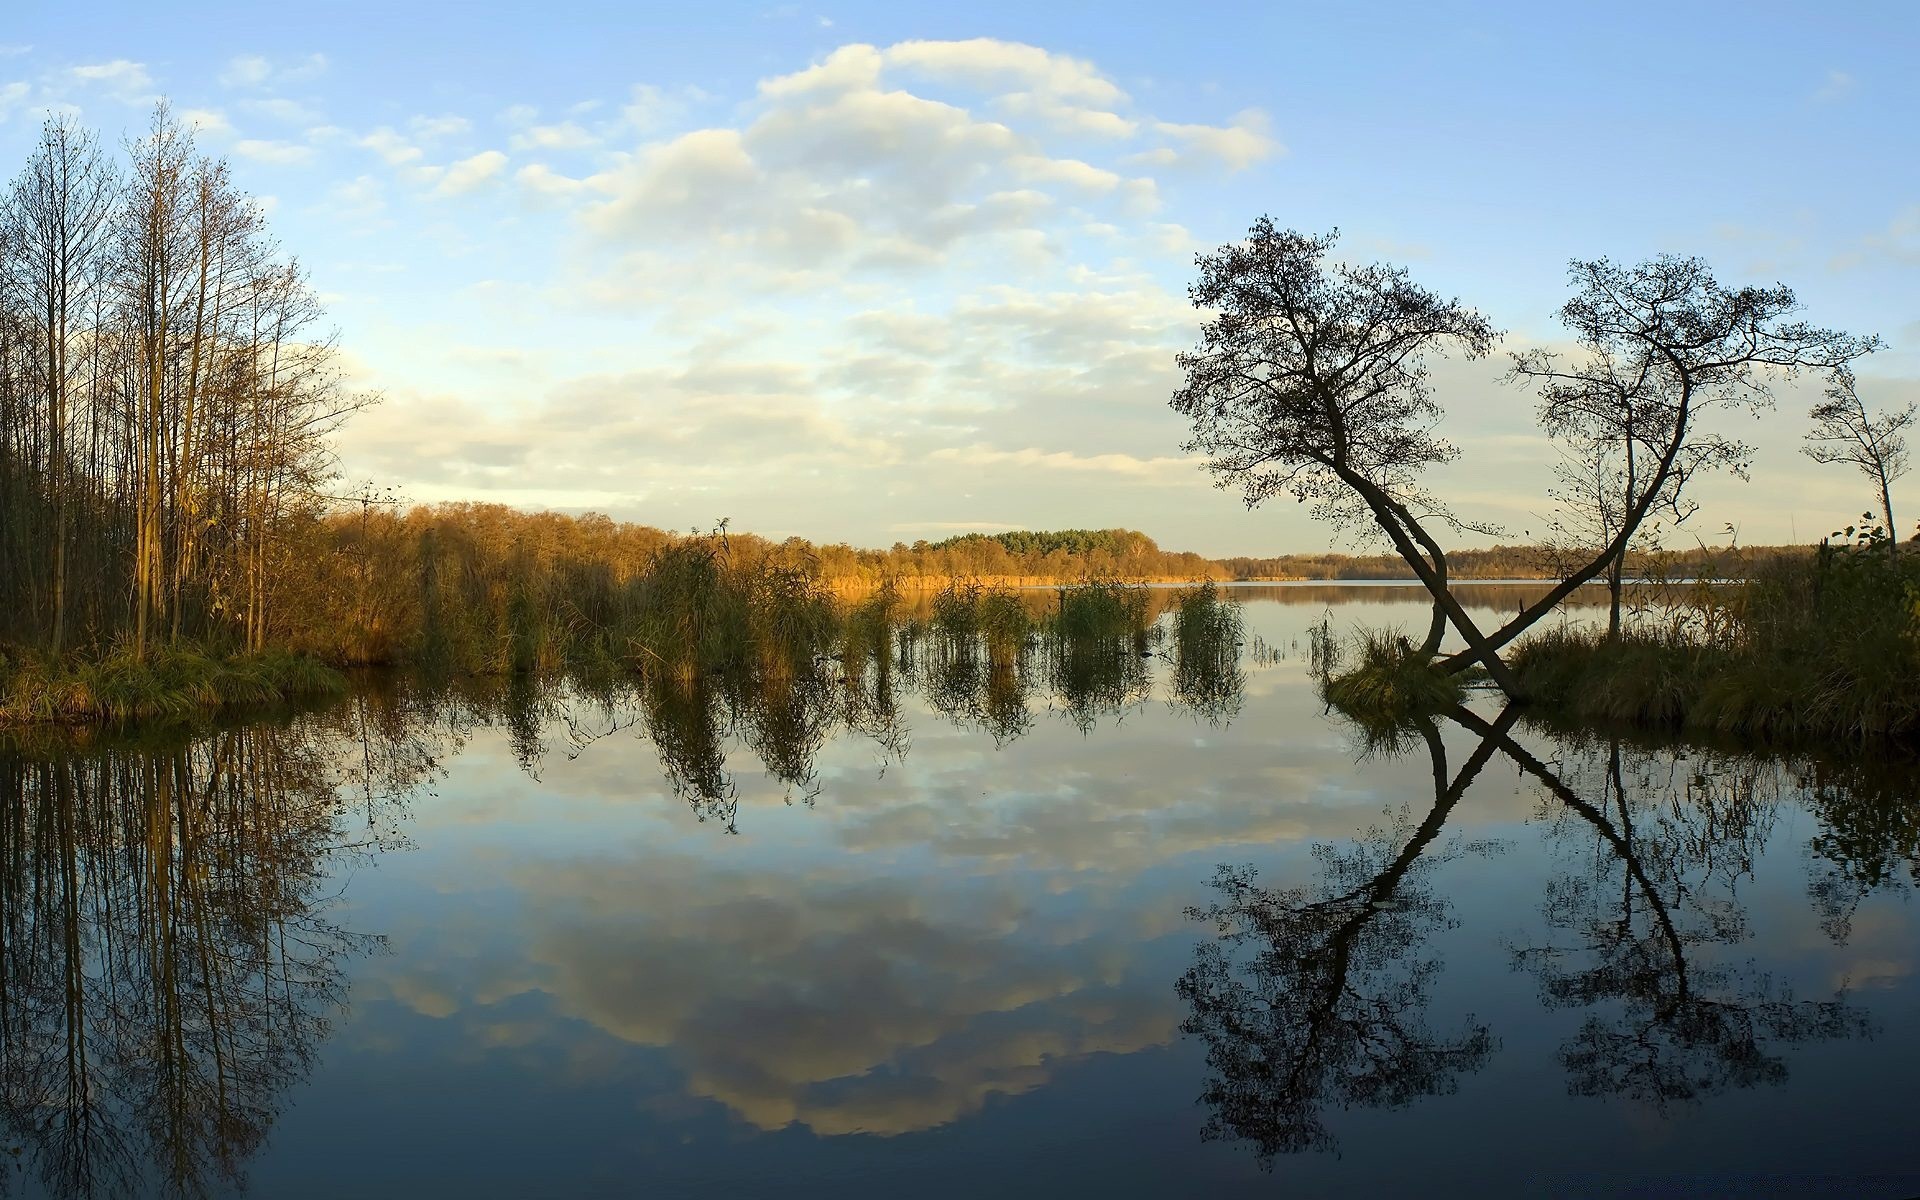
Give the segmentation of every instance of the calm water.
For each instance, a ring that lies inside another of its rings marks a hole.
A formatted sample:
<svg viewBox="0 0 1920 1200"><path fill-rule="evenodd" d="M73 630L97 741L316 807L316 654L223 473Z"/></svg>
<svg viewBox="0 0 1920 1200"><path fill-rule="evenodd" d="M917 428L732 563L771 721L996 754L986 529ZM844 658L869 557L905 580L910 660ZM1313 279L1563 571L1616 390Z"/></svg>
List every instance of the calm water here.
<svg viewBox="0 0 1920 1200"><path fill-rule="evenodd" d="M1310 687L1306 632L1332 605L1335 626L1425 625L1404 588L1238 590L1249 631L1236 673L1178 671L1164 657L1000 670L968 660L749 695L712 688L653 699L505 689L458 694L374 685L326 713L209 733L0 751L0 1194L248 1193L261 1196L999 1195L1434 1195L1811 1193L1872 1197L1920 1192L1912 1097L1920 1056L1915 889L1920 803L1911 766L1572 741L1505 719L1492 703L1381 748L1323 712ZM1475 603L1509 611L1521 593L1482 589Z"/></svg>

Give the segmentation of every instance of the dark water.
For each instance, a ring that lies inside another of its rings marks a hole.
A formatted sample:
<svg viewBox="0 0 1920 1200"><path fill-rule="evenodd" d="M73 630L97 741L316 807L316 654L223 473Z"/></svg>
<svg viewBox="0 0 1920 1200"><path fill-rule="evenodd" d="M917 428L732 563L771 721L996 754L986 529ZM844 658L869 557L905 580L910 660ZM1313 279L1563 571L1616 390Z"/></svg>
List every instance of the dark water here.
<svg viewBox="0 0 1920 1200"><path fill-rule="evenodd" d="M0 1195L248 1193L261 1196L1000 1195L1797 1195L1902 1196L1920 1192L1913 1094L1920 1053L1915 894L1920 808L1912 767L1858 755L1822 761L1561 737L1515 722L1489 702L1378 747L1323 712L1310 687L1306 632L1332 602L1335 625L1424 624L1404 589L1243 590L1248 636L1235 671L1176 669L1169 656L1005 667L932 655L917 668L747 692L712 683L669 696L371 686L328 712L205 733L24 744L0 760Z"/></svg>

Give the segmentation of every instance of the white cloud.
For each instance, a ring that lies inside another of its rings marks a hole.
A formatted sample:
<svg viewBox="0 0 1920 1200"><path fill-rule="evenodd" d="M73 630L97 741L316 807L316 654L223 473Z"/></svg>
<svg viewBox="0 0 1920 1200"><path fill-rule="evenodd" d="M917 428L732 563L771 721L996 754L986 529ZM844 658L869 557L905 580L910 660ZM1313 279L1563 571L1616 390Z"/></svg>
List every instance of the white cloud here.
<svg viewBox="0 0 1920 1200"><path fill-rule="evenodd" d="M246 89L309 81L324 73L330 63L324 54L314 53L295 59L277 62L260 55L242 55L231 58L219 77L219 82L227 87Z"/></svg>
<svg viewBox="0 0 1920 1200"><path fill-rule="evenodd" d="M707 98L700 88L688 86L671 93L652 85L638 84L631 88L627 103L620 109L620 119L631 132L646 135L682 119L693 105Z"/></svg>
<svg viewBox="0 0 1920 1200"><path fill-rule="evenodd" d="M118 99L130 102L142 101L150 96L153 83L150 73L144 64L126 59L117 59L109 62L77 66L68 69L65 74L68 81L77 88L97 87Z"/></svg>
<svg viewBox="0 0 1920 1200"><path fill-rule="evenodd" d="M868 90L878 86L883 62L881 53L872 45L852 44L835 50L822 61L800 71L763 80L758 86L764 97L779 98L828 92Z"/></svg>
<svg viewBox="0 0 1920 1200"><path fill-rule="evenodd" d="M995 449L983 443L968 446L937 449L928 456L930 460L970 467L1008 467L1023 471L1033 470L1107 473L1122 475L1141 482L1192 483L1204 460L1171 456L1143 458L1121 453L1083 455L1070 451L1045 451L1031 447L1014 450Z"/></svg>
<svg viewBox="0 0 1920 1200"><path fill-rule="evenodd" d="M1121 177L1118 173L1075 159L1053 159L1040 155L1020 155L1009 161L1012 169L1024 178L1035 182L1062 184L1093 192L1110 192L1121 184Z"/></svg>
<svg viewBox="0 0 1920 1200"><path fill-rule="evenodd" d="M444 196L459 196L475 191L499 175L509 160L501 151L487 150L451 164L447 168L436 189L437 194Z"/></svg>
<svg viewBox="0 0 1920 1200"><path fill-rule="evenodd" d="M362 223L369 222L383 215L386 208L386 184L371 175L362 175L336 185L327 192L326 210L339 219Z"/></svg>
<svg viewBox="0 0 1920 1200"><path fill-rule="evenodd" d="M224 113L217 109L199 108L178 109L175 114L181 123L199 135L214 136L223 136L232 134L234 130L231 123Z"/></svg>
<svg viewBox="0 0 1920 1200"><path fill-rule="evenodd" d="M908 41L891 46L885 53L886 62L933 78L962 81L981 91L1023 90L1063 100L1110 108L1128 101L1127 95L1084 60L1049 52L1034 46L985 38L960 41Z"/></svg>
<svg viewBox="0 0 1920 1200"><path fill-rule="evenodd" d="M239 56L230 60L227 67L220 76L220 82L230 87L249 87L263 85L272 75L272 66L263 56Z"/></svg>
<svg viewBox="0 0 1920 1200"><path fill-rule="evenodd" d="M382 127L357 138L402 189L453 195L508 181L503 220L536 221L555 210L576 239L557 248L555 278L470 292L505 332L530 308L561 307L624 329L622 342L539 359L508 391L498 372L463 360L420 373L344 447L351 470L400 477L423 499L470 495L538 503L560 496L674 525L712 520L716 501L757 528L827 529L871 519L874 496L889 495L890 522L949 520L973 487L989 480L1016 519L1033 499L1069 493L1115 522L1144 521L1137 493L1165 508L1176 485L1210 501L1205 478L1173 451L1182 430L1166 407L1173 351L1191 340L1192 310L1159 279L1192 253L1191 235L1161 220L1158 181L1123 164L1128 153L1162 146L1179 165L1234 169L1276 151L1257 112L1212 125L1159 122L1089 63L1028 46L985 40L842 47L800 70L765 78L748 101L689 129L671 123L704 97L637 87L627 104L507 107L495 116L501 147L450 165L417 124ZM367 221L379 220L383 192L361 179L350 200Z"/></svg>
<svg viewBox="0 0 1920 1200"><path fill-rule="evenodd" d="M564 152L592 149L600 144L600 137L571 121L554 124L531 126L513 135L509 145L515 150L538 150Z"/></svg>
<svg viewBox="0 0 1920 1200"><path fill-rule="evenodd" d="M283 97L254 96L239 100L239 106L244 110L274 120L289 124L312 125L320 123L323 118L321 112L312 105Z"/></svg>
<svg viewBox="0 0 1920 1200"><path fill-rule="evenodd" d="M400 167L419 163L424 157L424 151L389 127L381 127L360 139L360 145L373 151L391 166Z"/></svg>
<svg viewBox="0 0 1920 1200"><path fill-rule="evenodd" d="M432 140L465 134L472 129L472 122L464 117L456 115L417 116L409 120L408 127L414 136L422 140Z"/></svg>
<svg viewBox="0 0 1920 1200"><path fill-rule="evenodd" d="M1062 102L1052 97L1024 92L1005 95L994 99L995 108L1012 119L1031 119L1052 130L1069 136L1090 137L1116 141L1134 137L1140 126L1139 121L1108 110Z"/></svg>
<svg viewBox="0 0 1920 1200"><path fill-rule="evenodd" d="M232 143L232 152L241 157L269 164L295 166L309 164L315 155L312 147L285 141L264 139L243 139Z"/></svg>
<svg viewBox="0 0 1920 1200"><path fill-rule="evenodd" d="M8 82L0 85L0 121L5 121L16 110L26 106L31 90L26 82Z"/></svg>
<svg viewBox="0 0 1920 1200"><path fill-rule="evenodd" d="M716 231L733 226L732 215L742 213L752 204L751 190L760 175L737 130L709 129L686 134L669 142L648 147L622 169L594 180L595 187L613 196L587 213L588 225L605 235L638 237L671 236L690 231Z"/></svg>
<svg viewBox="0 0 1920 1200"><path fill-rule="evenodd" d="M1229 171L1238 171L1275 155L1284 153L1284 147L1270 136L1270 119L1259 109L1248 109L1236 114L1228 126L1155 122L1153 129L1174 144L1140 154L1136 160L1147 164L1166 167L1223 166Z"/></svg>
<svg viewBox="0 0 1920 1200"><path fill-rule="evenodd" d="M547 199L567 198L575 196L591 187L586 181L565 176L542 164L535 163L520 168L514 175L515 180L530 192Z"/></svg>

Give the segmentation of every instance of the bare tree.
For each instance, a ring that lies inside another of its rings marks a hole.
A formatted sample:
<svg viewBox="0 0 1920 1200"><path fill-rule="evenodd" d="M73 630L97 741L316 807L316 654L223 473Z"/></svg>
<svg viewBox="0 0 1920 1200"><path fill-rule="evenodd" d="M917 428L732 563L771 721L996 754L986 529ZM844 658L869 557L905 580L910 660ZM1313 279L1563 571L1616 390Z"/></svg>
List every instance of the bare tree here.
<svg viewBox="0 0 1920 1200"><path fill-rule="evenodd" d="M1913 425L1919 405L1911 401L1903 408L1872 415L1859 397L1853 372L1843 369L1835 372L1824 399L1809 412L1815 428L1808 434L1802 451L1819 463L1851 463L1870 478L1877 489L1886 525L1888 555L1898 561L1898 535L1891 498L1891 486L1911 467L1906 433Z"/></svg>
<svg viewBox="0 0 1920 1200"><path fill-rule="evenodd" d="M49 647L57 655L64 644L67 619L67 558L72 503L70 430L73 424L70 401L79 364L72 352L86 334L82 329L92 294L102 277L101 264L118 179L93 135L62 114L47 118L36 150L4 199L5 220L14 232L13 258L19 294L40 350L38 363L46 408L46 478L53 511L49 572L51 609Z"/></svg>
<svg viewBox="0 0 1920 1200"><path fill-rule="evenodd" d="M1629 497L1634 495L1638 463L1631 447L1604 437L1586 437L1569 445L1554 470L1555 482L1548 491L1556 507L1550 517L1544 543L1545 557L1552 571L1562 574L1576 570L1601 548L1611 544L1622 526ZM1658 521L1645 521L1623 553L1614 555L1605 570L1609 596L1608 640L1615 643L1621 635L1624 587L1624 563L1628 553L1658 550L1662 528Z"/></svg>
<svg viewBox="0 0 1920 1200"><path fill-rule="evenodd" d="M1188 449L1205 453L1221 487L1238 485L1249 508L1279 493L1313 505L1316 515L1345 528L1371 522L1426 586L1435 606L1423 654L1436 655L1449 621L1504 688L1515 687L1499 657L1448 589L1446 555L1427 523L1464 527L1419 481L1424 469L1456 459L1459 451L1434 433L1442 412L1431 395L1426 358L1451 344L1471 359L1486 356L1498 335L1481 313L1416 285L1402 267L1327 262L1338 233L1316 236L1280 230L1262 216L1244 241L1196 258L1200 278L1188 290L1193 304L1216 314L1202 326L1200 343L1177 359L1186 379L1170 404L1193 423Z"/></svg>
<svg viewBox="0 0 1920 1200"><path fill-rule="evenodd" d="M129 143L126 178L89 133L53 116L24 172L0 191L0 638L57 651L84 642L96 650L125 633L141 653L156 639L190 637L260 649L285 593L297 535L312 534L334 466L329 437L346 414L373 398L346 391L319 303L298 264L283 258L266 235L262 208L235 186L224 163L203 156L163 103L143 136Z"/></svg>
<svg viewBox="0 0 1920 1200"><path fill-rule="evenodd" d="M1511 377L1539 384L1541 425L1557 437L1615 444L1629 457L1617 530L1586 563L1488 637L1487 644L1449 657L1448 667L1461 670L1515 639L1552 610L1577 588L1602 574L1619 559L1652 513L1664 509L1678 522L1695 510L1684 488L1699 473L1726 469L1744 477L1752 448L1700 426L1700 418L1720 409L1754 413L1772 405L1772 385L1808 369L1833 371L1881 347L1878 337L1852 335L1791 319L1799 308L1795 292L1785 286L1728 288L1718 282L1702 259L1665 256L1627 268L1604 259L1573 262L1569 275L1577 290L1559 313L1585 353L1575 364L1545 349L1514 355Z"/></svg>

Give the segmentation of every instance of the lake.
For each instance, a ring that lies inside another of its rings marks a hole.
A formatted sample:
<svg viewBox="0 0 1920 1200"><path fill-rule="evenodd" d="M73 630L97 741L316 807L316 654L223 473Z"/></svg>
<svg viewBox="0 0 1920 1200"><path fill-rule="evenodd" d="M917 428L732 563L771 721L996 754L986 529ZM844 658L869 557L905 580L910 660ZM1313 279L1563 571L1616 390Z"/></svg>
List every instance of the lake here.
<svg viewBox="0 0 1920 1200"><path fill-rule="evenodd" d="M508 681L437 688L377 678L323 710L202 730L19 737L0 760L0 1195L522 1196L1107 1195L1910 1195L1920 1191L1911 1096L1920 1060L1919 780L1885 755L1786 756L1558 734L1519 720L1491 700L1380 745L1325 710L1312 688L1313 627L1425 627L1426 608L1408 587L1225 588L1245 621L1236 664L1183 667L1168 644L1097 663L1058 655L1010 665L951 655L755 689L704 681L662 692ZM1489 620L1529 591L1485 585L1467 598Z"/></svg>

